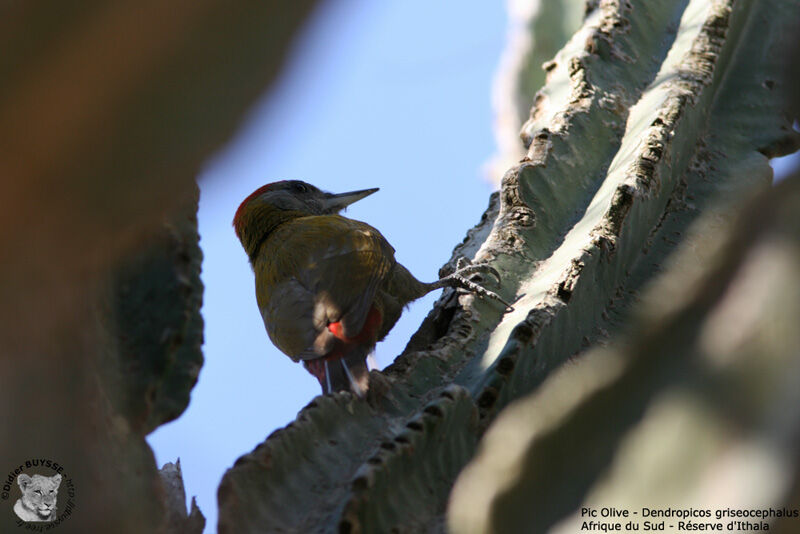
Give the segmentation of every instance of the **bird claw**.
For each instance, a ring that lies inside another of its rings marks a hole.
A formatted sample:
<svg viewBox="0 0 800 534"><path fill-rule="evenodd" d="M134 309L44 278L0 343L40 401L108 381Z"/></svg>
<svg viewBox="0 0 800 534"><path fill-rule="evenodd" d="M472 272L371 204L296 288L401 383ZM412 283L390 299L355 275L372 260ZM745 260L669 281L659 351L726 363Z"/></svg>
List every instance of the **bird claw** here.
<svg viewBox="0 0 800 534"><path fill-rule="evenodd" d="M482 263L474 264L468 259L462 256L457 259L456 266L456 270L449 276L458 275L462 277L467 277L474 274L489 274L495 278L497 286L500 287L502 280L499 272L487 263Z"/></svg>
<svg viewBox="0 0 800 534"><path fill-rule="evenodd" d="M505 305L508 311L514 311L514 307L504 300L496 293L485 288L481 285L468 279L467 277L476 274L490 274L495 278L498 286L500 286L501 278L497 270L485 263L478 264L474 264L464 257L459 257L456 266L456 271L440 280L446 285L462 288L478 295L498 301Z"/></svg>

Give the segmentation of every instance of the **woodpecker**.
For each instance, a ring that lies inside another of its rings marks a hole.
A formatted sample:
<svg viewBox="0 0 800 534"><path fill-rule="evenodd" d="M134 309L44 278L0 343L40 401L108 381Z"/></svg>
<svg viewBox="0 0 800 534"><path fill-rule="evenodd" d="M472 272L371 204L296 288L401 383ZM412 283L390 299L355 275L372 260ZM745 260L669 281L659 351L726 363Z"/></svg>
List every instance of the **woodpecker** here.
<svg viewBox="0 0 800 534"><path fill-rule="evenodd" d="M498 295L467 279L471 274L488 273L500 281L498 272L486 264L466 265L460 262L455 272L435 282L425 283L418 280L394 258L394 249L379 231L368 224L338 215L347 206L376 192L378 187L333 195L298 179L265 184L247 197L236 210L233 226L254 271L257 303L270 339L281 351L304 366L320 383L323 393L348 389L361 398L368 389L367 356L396 323L406 305L433 290L447 286L463 288L482 296L498 300L510 308Z"/></svg>

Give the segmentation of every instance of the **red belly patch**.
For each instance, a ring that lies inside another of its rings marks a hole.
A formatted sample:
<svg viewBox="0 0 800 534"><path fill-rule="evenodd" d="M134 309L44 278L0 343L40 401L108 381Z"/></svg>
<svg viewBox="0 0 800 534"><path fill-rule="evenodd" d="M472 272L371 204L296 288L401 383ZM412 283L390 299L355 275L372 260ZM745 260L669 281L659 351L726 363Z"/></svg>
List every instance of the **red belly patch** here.
<svg viewBox="0 0 800 534"><path fill-rule="evenodd" d="M335 322L328 324L328 329L335 337L348 344L355 343L362 343L376 340L377 331L382 319L382 315L375 306L371 306L361 331L355 337L345 337L343 330L343 326L340 321Z"/></svg>

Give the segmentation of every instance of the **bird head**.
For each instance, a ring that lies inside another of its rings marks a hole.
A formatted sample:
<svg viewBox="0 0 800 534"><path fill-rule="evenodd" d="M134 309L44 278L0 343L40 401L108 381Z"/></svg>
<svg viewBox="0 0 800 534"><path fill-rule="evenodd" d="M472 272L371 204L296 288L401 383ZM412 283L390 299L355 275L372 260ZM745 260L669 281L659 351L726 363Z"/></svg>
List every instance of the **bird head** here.
<svg viewBox="0 0 800 534"><path fill-rule="evenodd" d="M248 196L239 206L233 220L233 225L238 236L249 256L255 254L258 245L268 233L282 223L291 219L306 216L336 214L351 204L377 191L378 188L367 189L336 194L323 191L313 185L297 180L285 180L264 185Z"/></svg>

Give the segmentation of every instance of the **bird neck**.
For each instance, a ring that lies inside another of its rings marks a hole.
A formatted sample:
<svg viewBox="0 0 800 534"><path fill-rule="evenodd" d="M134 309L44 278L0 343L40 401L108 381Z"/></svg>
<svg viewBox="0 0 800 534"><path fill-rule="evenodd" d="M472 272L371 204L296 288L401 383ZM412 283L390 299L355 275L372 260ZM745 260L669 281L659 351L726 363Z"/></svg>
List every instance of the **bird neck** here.
<svg viewBox="0 0 800 534"><path fill-rule="evenodd" d="M255 206L247 215L240 232L239 237L246 252L252 264L253 263L261 245L278 227L285 223L301 217L308 216L308 214L300 211L275 209L269 206Z"/></svg>

